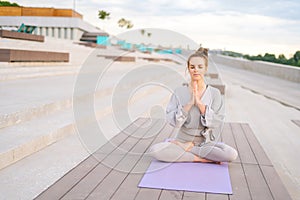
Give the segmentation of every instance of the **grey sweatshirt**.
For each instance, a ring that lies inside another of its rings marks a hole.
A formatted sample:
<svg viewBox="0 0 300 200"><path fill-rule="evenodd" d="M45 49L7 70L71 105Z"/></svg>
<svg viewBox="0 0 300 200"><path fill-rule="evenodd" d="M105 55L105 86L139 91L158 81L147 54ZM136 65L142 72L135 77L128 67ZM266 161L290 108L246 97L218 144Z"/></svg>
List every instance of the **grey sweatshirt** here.
<svg viewBox="0 0 300 200"><path fill-rule="evenodd" d="M187 84L183 84L183 86L177 87L171 97L170 101L166 109L166 117L169 123L173 126L179 128L179 130L189 135L196 136L200 136L200 132L206 127L211 128L215 134L213 135L220 134L224 120L225 116L225 112L223 99L218 89L208 85L201 99L206 106L206 110L204 115L201 115L198 107L192 106L191 110L187 113L182 109L191 99L192 95Z"/></svg>

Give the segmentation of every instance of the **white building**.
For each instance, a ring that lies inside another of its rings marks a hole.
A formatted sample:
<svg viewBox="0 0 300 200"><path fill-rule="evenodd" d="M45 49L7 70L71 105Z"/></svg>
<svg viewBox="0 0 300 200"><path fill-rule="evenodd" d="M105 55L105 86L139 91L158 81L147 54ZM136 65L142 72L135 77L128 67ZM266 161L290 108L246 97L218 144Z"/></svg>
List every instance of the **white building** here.
<svg viewBox="0 0 300 200"><path fill-rule="evenodd" d="M100 33L104 31L88 23L83 20L81 15L70 9L39 8L32 8L20 7L16 8L12 7L0 7L0 29L13 29L17 30L19 26L23 23L26 25L31 25L37 27L33 33L34 34L42 35L50 37L72 40L79 40L84 32L96 32ZM19 9L21 12L14 12L15 9ZM67 14L66 11L70 11ZM41 14L43 16L37 16ZM59 15L56 13L60 12ZM30 8L30 12L28 11Z"/></svg>

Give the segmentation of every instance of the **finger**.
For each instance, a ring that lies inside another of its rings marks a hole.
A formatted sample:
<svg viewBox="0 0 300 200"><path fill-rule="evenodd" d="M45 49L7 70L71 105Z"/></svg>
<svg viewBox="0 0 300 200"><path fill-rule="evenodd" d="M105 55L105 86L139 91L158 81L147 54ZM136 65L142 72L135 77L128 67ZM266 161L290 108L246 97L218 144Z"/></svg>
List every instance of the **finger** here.
<svg viewBox="0 0 300 200"><path fill-rule="evenodd" d="M197 91L197 85L198 87L197 81L194 81L193 84L193 89Z"/></svg>

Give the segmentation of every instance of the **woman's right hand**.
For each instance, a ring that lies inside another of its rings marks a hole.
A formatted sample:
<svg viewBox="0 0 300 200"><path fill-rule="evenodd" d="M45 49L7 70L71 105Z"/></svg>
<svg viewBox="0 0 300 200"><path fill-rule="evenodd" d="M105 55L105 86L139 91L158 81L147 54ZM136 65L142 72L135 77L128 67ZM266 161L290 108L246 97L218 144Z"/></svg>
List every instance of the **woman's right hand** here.
<svg viewBox="0 0 300 200"><path fill-rule="evenodd" d="M192 98L190 102L192 105L196 105L197 95L198 90L198 86L197 81L194 81L192 85Z"/></svg>
<svg viewBox="0 0 300 200"><path fill-rule="evenodd" d="M185 105L183 109L184 109L185 112L189 112L189 110L193 107L191 106L196 105L196 101L197 89L197 83L195 80L192 85L192 93L190 101L189 100L188 104Z"/></svg>

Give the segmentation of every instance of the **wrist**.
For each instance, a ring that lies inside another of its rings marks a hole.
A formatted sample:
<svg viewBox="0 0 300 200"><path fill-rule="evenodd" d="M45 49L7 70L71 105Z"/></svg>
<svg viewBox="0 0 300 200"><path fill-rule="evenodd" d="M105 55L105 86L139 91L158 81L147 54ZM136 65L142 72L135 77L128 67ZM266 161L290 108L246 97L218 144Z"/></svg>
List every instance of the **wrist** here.
<svg viewBox="0 0 300 200"><path fill-rule="evenodd" d="M197 107L199 108L201 114L204 114L206 109L206 105L202 103L197 103Z"/></svg>

